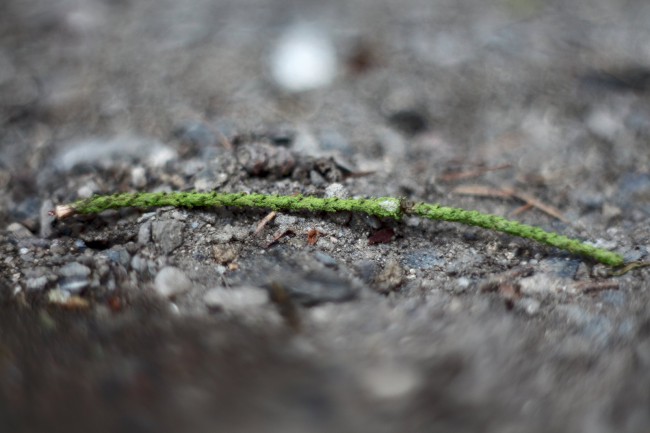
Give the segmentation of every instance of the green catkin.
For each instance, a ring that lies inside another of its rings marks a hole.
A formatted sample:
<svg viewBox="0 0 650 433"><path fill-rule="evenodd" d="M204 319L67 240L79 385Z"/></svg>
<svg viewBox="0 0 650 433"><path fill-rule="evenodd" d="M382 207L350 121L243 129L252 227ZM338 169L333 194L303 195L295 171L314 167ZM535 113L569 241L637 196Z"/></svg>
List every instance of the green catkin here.
<svg viewBox="0 0 650 433"><path fill-rule="evenodd" d="M176 192L172 193L125 193L103 196L95 196L88 199L80 200L63 207L70 208L78 214L95 214L105 210L129 207L139 207L146 208L168 206L189 208L202 207L224 207L261 208L279 211L339 212L344 211L365 213L376 217L400 220L403 215L417 215L428 219L460 223L505 233L532 240L583 256L613 267L622 267L625 263L624 258L619 254L595 247L559 234L545 231L540 228L523 224L497 216L478 212L426 203L419 203L412 206L403 206L399 199L386 197L363 199L321 198L300 195L290 196L236 193L221 193Z"/></svg>

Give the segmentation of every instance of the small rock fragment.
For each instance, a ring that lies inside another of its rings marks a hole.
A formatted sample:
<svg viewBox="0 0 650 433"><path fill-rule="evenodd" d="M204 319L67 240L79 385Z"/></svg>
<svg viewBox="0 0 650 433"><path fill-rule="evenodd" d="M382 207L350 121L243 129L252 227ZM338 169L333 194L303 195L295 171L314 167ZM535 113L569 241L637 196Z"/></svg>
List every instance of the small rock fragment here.
<svg viewBox="0 0 650 433"><path fill-rule="evenodd" d="M21 224L16 222L13 222L6 227L6 230L12 234L15 239L26 239L33 238L34 236L31 231Z"/></svg>
<svg viewBox="0 0 650 433"><path fill-rule="evenodd" d="M164 220L162 221L156 221L152 223L151 230L153 239L160 247L163 253L168 254L181 245L183 241L183 235L184 223L174 220Z"/></svg>
<svg viewBox="0 0 650 433"><path fill-rule="evenodd" d="M213 245L213 256L216 261L221 264L227 264L233 262L238 256L239 252L237 248L231 245L217 244L219 245Z"/></svg>
<svg viewBox="0 0 650 433"><path fill-rule="evenodd" d="M145 168L141 166L136 166L131 169L131 183L133 187L140 188L145 188L147 181Z"/></svg>
<svg viewBox="0 0 650 433"><path fill-rule="evenodd" d="M110 261L114 263L118 263L125 267L129 265L131 258L129 253L124 246L115 246L110 249L105 251L104 254Z"/></svg>
<svg viewBox="0 0 650 433"><path fill-rule="evenodd" d="M73 262L67 264L59 269L60 278L58 283L59 289L75 294L80 292L90 284L89 276L91 271L88 267L77 262Z"/></svg>
<svg viewBox="0 0 650 433"><path fill-rule="evenodd" d="M433 250L427 250L419 250L412 253L408 254L404 257L404 263L408 268L419 269L430 269L436 266L443 264L444 262L439 253Z"/></svg>
<svg viewBox="0 0 650 433"><path fill-rule="evenodd" d="M325 198L339 198L344 199L349 198L350 195L347 189L342 184L338 183L332 183L326 187L325 192Z"/></svg>
<svg viewBox="0 0 650 433"><path fill-rule="evenodd" d="M145 223L141 225L138 234L138 244L143 245L145 245L149 243L151 239L151 222L145 222Z"/></svg>
<svg viewBox="0 0 650 433"><path fill-rule="evenodd" d="M164 297L171 298L188 291L191 289L192 285L191 281L183 271L178 268L170 266L167 266L160 270L156 276L154 282L155 290Z"/></svg>

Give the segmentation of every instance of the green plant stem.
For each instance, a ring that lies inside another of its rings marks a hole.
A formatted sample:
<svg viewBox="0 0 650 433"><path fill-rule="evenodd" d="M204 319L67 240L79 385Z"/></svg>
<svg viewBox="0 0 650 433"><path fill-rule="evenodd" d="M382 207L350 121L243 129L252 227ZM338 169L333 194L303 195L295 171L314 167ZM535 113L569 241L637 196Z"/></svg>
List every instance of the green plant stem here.
<svg viewBox="0 0 650 433"><path fill-rule="evenodd" d="M427 219L454 222L475 226L533 240L548 245L588 258L613 267L620 267L626 264L624 258L619 254L592 246L559 234L545 231L540 228L505 219L498 216L456 208L441 206L436 204L420 203L407 207L397 198L387 197L360 199L320 198L300 195L290 196L236 193L219 193L175 192L173 193L125 193L93 197L88 199L80 200L68 205L58 206L53 214L62 219L74 213L85 214L99 213L105 210L132 207L141 207L145 208L171 206L188 208L203 207L220 207L261 208L284 211L337 212L343 211L358 212L379 217L399 220L405 215L416 215Z"/></svg>

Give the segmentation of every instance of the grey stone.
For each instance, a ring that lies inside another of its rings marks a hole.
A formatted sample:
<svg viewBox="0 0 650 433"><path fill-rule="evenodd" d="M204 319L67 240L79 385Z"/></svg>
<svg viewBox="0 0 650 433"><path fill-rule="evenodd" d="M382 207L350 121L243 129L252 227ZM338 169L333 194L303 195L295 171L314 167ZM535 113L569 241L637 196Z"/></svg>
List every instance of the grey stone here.
<svg viewBox="0 0 650 433"><path fill-rule="evenodd" d="M58 283L59 289L65 291L75 294L80 292L91 284L89 277L91 271L88 267L77 262L72 262L60 268L58 272L60 277Z"/></svg>
<svg viewBox="0 0 650 433"><path fill-rule="evenodd" d="M74 244L78 251L81 252L85 251L87 247L84 241L80 239L76 239L74 242Z"/></svg>
<svg viewBox="0 0 650 433"><path fill-rule="evenodd" d="M343 302L351 299L355 297L357 291L350 281L345 279L332 270L327 268L306 273L286 273L278 274L270 281L277 281L285 288L293 300L303 305L308 306L314 305L326 302Z"/></svg>
<svg viewBox="0 0 650 433"><path fill-rule="evenodd" d="M226 243L230 241L234 238L234 231L233 227L229 224L217 229L217 233L213 236L213 240L218 243Z"/></svg>
<svg viewBox="0 0 650 433"><path fill-rule="evenodd" d="M80 263L76 262L72 262L65 265L59 269L59 275L65 277L69 277L88 276L92 271L86 266Z"/></svg>
<svg viewBox="0 0 650 433"><path fill-rule="evenodd" d="M162 221L156 221L152 223L152 237L154 241L160 248L164 254L169 254L183 243L183 235L184 223L174 220L164 220Z"/></svg>
<svg viewBox="0 0 650 433"><path fill-rule="evenodd" d="M34 237L30 230L21 224L16 222L13 222L6 227L6 230L12 234L15 239L30 239Z"/></svg>
<svg viewBox="0 0 650 433"><path fill-rule="evenodd" d="M104 252L104 255L112 262L120 264L125 267L129 265L131 257L129 253L124 246L116 246Z"/></svg>
<svg viewBox="0 0 650 433"><path fill-rule="evenodd" d="M280 214L276 216L275 220L275 224L279 226L290 226L296 224L297 220L297 217L292 215L284 214Z"/></svg>
<svg viewBox="0 0 650 433"><path fill-rule="evenodd" d="M156 292L167 298L171 298L188 291L191 289L192 285L191 281L183 271L178 268L170 266L167 266L159 271L155 278L154 285Z"/></svg>
<svg viewBox="0 0 650 433"><path fill-rule="evenodd" d="M405 266L409 268L416 269L430 269L435 266L442 265L444 262L439 253L435 251L426 249L428 250L419 250L408 254L404 257L403 261Z"/></svg>
<svg viewBox="0 0 650 433"><path fill-rule="evenodd" d="M152 223L148 221L146 222L140 226L138 233L138 244L143 245L145 245L149 243L151 239L151 227Z"/></svg>

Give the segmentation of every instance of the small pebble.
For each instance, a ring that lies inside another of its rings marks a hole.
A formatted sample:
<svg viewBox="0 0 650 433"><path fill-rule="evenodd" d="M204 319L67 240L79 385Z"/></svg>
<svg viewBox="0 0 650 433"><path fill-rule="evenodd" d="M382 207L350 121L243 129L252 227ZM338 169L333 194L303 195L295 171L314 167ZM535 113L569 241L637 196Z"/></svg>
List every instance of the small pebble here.
<svg viewBox="0 0 650 433"><path fill-rule="evenodd" d="M59 289L75 294L80 292L84 289L89 286L90 283L89 276L91 272L90 268L77 262L73 262L67 264L59 269L58 273L60 277L58 284Z"/></svg>
<svg viewBox="0 0 650 433"><path fill-rule="evenodd" d="M171 298L188 291L191 289L192 285L191 281L183 271L178 268L170 266L167 266L160 270L156 276L154 282L155 291L164 297Z"/></svg>
<svg viewBox="0 0 650 433"><path fill-rule="evenodd" d="M279 226L290 226L295 225L298 219L294 215L280 214L275 217L275 224Z"/></svg>
<svg viewBox="0 0 650 433"><path fill-rule="evenodd" d="M12 234L15 239L29 239L34 237L30 230L21 224L16 222L13 222L6 227L6 230Z"/></svg>
<svg viewBox="0 0 650 433"><path fill-rule="evenodd" d="M105 251L104 250L104 254L111 262L120 264L125 267L129 265L131 258L129 253L124 246L115 246L110 249Z"/></svg>
<svg viewBox="0 0 650 433"><path fill-rule="evenodd" d="M347 189L342 184L338 183L332 183L326 187L325 192L325 198L336 198L347 199L350 195Z"/></svg>
<svg viewBox="0 0 650 433"><path fill-rule="evenodd" d="M59 269L59 274L62 276L67 277L88 276L91 271L88 267L77 262L73 262L65 265Z"/></svg>
<svg viewBox="0 0 650 433"><path fill-rule="evenodd" d="M183 243L183 233L184 225L182 222L175 220L165 220L159 221L152 222L151 229L152 237L154 241L160 248L164 254L169 254Z"/></svg>
<svg viewBox="0 0 650 433"><path fill-rule="evenodd" d="M147 182L146 175L146 171L144 167L140 166L136 166L131 169L131 185L137 188L141 188L145 187Z"/></svg>
<svg viewBox="0 0 650 433"><path fill-rule="evenodd" d="M441 257L436 251L427 249L425 250L419 250L412 253L407 254L404 258L404 263L408 268L421 269L430 269L436 266L440 265L444 263L444 261Z"/></svg>
<svg viewBox="0 0 650 433"><path fill-rule="evenodd" d="M138 233L138 244L143 245L145 245L149 243L151 239L151 222L146 222L140 226Z"/></svg>
<svg viewBox="0 0 650 433"><path fill-rule="evenodd" d="M78 251L81 252L85 251L87 247L84 241L80 239L76 239L78 240L75 240L74 244Z"/></svg>

